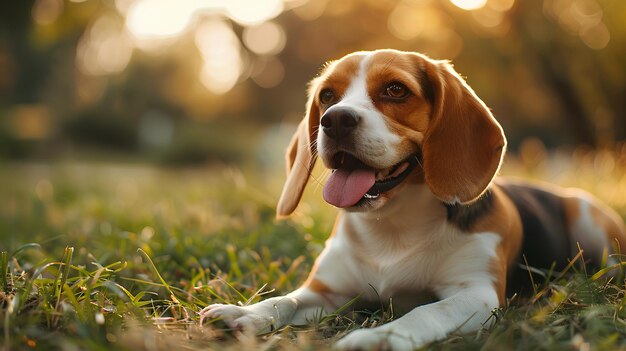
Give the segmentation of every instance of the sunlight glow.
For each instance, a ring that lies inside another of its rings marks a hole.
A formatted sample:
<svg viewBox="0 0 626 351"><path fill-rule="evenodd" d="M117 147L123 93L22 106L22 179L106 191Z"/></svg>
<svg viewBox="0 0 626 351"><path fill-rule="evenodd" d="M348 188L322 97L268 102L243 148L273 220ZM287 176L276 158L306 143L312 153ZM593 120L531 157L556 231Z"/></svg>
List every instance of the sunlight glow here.
<svg viewBox="0 0 626 351"><path fill-rule="evenodd" d="M497 11L504 12L509 11L513 6L515 2L515 0L490 0L487 5L490 8Z"/></svg>
<svg viewBox="0 0 626 351"><path fill-rule="evenodd" d="M254 26L259 25L279 15L284 9L283 0L230 0L226 1L220 0L181 0L177 1L155 0L116 0L115 5L119 12L126 17L126 26L137 46L143 49L155 49L171 43L175 39L185 33L192 25L197 15L216 15L225 16L243 26Z"/></svg>
<svg viewBox="0 0 626 351"><path fill-rule="evenodd" d="M496 11L488 8L484 8L479 11L473 11L472 16L482 27L487 28L494 28L499 26L504 22L505 12Z"/></svg>
<svg viewBox="0 0 626 351"><path fill-rule="evenodd" d="M274 55L280 53L284 48L286 41L285 33L282 27L272 22L267 22L256 26L246 27L243 33L243 40L246 46L255 53L261 55Z"/></svg>
<svg viewBox="0 0 626 351"><path fill-rule="evenodd" d="M195 42L202 56L204 63L200 78L203 85L212 92L216 94L223 94L232 89L239 79L243 69L242 59L240 52L241 45L237 36L226 22L218 20L212 20L204 23L197 29L195 37Z"/></svg>
<svg viewBox="0 0 626 351"><path fill-rule="evenodd" d="M85 32L79 41L76 52L77 64L78 69L84 74L89 75L104 75L122 72L126 68L130 61L133 48L131 43L124 33L121 23L114 16L103 16L94 22Z"/></svg>
<svg viewBox="0 0 626 351"><path fill-rule="evenodd" d="M604 23L601 22L591 27L585 27L579 34L581 39L589 48L593 49L598 50L602 49L606 47L610 41L610 33L608 29Z"/></svg>
<svg viewBox="0 0 626 351"><path fill-rule="evenodd" d="M230 18L242 25L256 25L272 19L280 14L283 10L284 6L282 0L228 0L225 7L227 13Z"/></svg>
<svg viewBox="0 0 626 351"><path fill-rule="evenodd" d="M115 0L115 6L118 12L124 16L126 16L131 6L137 0Z"/></svg>
<svg viewBox="0 0 626 351"><path fill-rule="evenodd" d="M426 25L438 16L437 12L429 7L423 6L412 5L401 3L393 10L389 16L387 25L391 34L400 39L405 40L411 40L419 36Z"/></svg>
<svg viewBox="0 0 626 351"><path fill-rule="evenodd" d="M196 7L191 1L161 1L139 0L129 6L126 21L126 25L132 35L138 39L149 39L178 36L185 31L189 24L192 16Z"/></svg>
<svg viewBox="0 0 626 351"><path fill-rule="evenodd" d="M250 69L244 72L243 55L248 52L243 49L237 35L226 21L218 20L217 17L226 17L244 27L243 40L250 52L262 56L272 56L282 51L286 41L285 31L278 25L269 21L285 10L284 0L181 0L177 1L155 0L115 0L115 6L119 13L126 18L125 27L135 47L154 52L160 52L187 32L193 32L196 45L202 56L203 66L200 78L203 85L215 94L224 94L234 87L243 75L248 76ZM285 71L280 62L268 61L265 72L274 72L278 78L272 80L262 75L257 76L261 86L272 86L281 82ZM87 50L84 44L80 54L93 60L97 55L93 49ZM84 69L90 71L98 71L85 62Z"/></svg>
<svg viewBox="0 0 626 351"><path fill-rule="evenodd" d="M487 0L450 0L454 5L462 9L467 10L474 10L484 7L487 2Z"/></svg>

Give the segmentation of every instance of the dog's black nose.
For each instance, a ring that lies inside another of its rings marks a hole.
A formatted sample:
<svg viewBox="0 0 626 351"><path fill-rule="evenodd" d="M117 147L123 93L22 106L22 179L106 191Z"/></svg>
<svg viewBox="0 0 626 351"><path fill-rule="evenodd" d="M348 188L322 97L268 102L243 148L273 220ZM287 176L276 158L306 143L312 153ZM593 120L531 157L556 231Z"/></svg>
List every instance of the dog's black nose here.
<svg viewBox="0 0 626 351"><path fill-rule="evenodd" d="M360 117L352 108L338 107L329 110L322 116L320 123L325 134L332 139L340 139L350 134L358 125Z"/></svg>

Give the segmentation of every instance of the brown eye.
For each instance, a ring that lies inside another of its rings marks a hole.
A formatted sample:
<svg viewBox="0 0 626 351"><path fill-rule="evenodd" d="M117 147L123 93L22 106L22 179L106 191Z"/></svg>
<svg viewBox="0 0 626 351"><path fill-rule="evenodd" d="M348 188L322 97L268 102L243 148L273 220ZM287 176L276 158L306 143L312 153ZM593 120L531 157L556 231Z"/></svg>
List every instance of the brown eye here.
<svg viewBox="0 0 626 351"><path fill-rule="evenodd" d="M322 104L329 104L333 102L335 98L335 95L333 91L329 89L325 89L321 91L319 95L319 99Z"/></svg>
<svg viewBox="0 0 626 351"><path fill-rule="evenodd" d="M395 99L401 99L407 96L408 94L408 90L403 84L396 82L391 82L386 88L383 94L385 96Z"/></svg>

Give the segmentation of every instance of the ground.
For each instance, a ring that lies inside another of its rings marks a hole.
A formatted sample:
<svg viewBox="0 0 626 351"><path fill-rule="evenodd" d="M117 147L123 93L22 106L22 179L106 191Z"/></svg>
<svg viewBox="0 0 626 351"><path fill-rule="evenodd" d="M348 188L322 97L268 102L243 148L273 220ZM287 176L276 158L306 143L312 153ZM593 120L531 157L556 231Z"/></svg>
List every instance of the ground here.
<svg viewBox="0 0 626 351"><path fill-rule="evenodd" d="M279 172L260 173L254 166L239 167L218 165L191 169L165 169L147 165L82 162L32 163L0 163L0 262L3 273L0 277L0 349L113 349L130 350L194 349L239 350L243 342L247 349L309 350L329 349L334 341L357 327L370 327L394 318L389 309L332 315L305 327L289 327L259 338L237 335L218 321L210 321L199 327L197 312L210 303L250 303L295 289L305 278L333 224L334 210L322 203L319 184L311 185L297 214L287 221L276 221L274 208L283 178ZM626 291L622 280L607 281L590 272L573 269L562 275L554 273L548 282L538 282L535 296L527 301L514 297L505 308L494 312L495 324L475 334L454 336L428 346L432 350L503 349L626 349ZM626 152L622 149L593 153L582 150L549 156L532 154L507 160L503 173L587 188L626 216Z"/></svg>

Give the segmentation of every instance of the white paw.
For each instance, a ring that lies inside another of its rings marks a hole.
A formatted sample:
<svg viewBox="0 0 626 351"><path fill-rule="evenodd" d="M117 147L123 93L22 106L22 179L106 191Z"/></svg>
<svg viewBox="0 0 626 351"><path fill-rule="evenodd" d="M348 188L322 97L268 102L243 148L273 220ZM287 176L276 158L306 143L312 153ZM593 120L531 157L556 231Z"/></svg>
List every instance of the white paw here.
<svg viewBox="0 0 626 351"><path fill-rule="evenodd" d="M273 317L260 315L251 311L249 307L243 307L235 305L214 304L209 306L208 306L199 312L200 316L200 325L206 319L210 319L219 318L227 324L230 328L249 333L262 334L273 330Z"/></svg>
<svg viewBox="0 0 626 351"><path fill-rule="evenodd" d="M373 328L371 329L360 329L350 333L336 343L335 348L341 350L382 350L405 351L410 351L422 346L422 343L416 342L408 335L404 335L385 328Z"/></svg>

